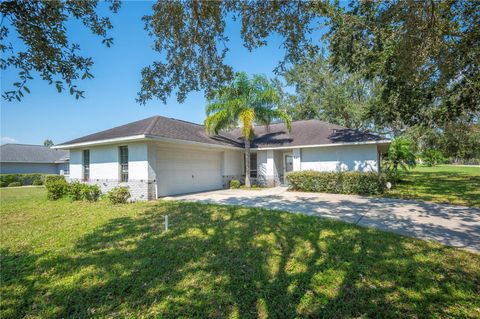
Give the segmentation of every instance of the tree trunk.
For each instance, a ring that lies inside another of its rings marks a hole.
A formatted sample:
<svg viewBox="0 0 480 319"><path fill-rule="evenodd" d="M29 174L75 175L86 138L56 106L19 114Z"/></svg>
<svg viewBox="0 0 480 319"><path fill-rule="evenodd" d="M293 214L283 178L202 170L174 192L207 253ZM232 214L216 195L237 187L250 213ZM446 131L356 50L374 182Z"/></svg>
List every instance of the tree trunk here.
<svg viewBox="0 0 480 319"><path fill-rule="evenodd" d="M250 141L247 137L245 140L245 186L247 187L251 187L250 176Z"/></svg>

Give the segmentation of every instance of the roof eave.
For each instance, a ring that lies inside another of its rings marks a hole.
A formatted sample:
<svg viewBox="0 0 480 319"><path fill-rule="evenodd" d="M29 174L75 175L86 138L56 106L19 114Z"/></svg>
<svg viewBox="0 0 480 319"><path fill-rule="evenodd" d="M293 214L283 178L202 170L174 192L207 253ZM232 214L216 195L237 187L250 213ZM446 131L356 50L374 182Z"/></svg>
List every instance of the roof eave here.
<svg viewBox="0 0 480 319"><path fill-rule="evenodd" d="M225 145L210 143L206 143L186 140L164 137L153 135L141 134L139 135L116 138L85 142L57 145L50 147L53 149L70 149L86 147L120 143L140 141L143 140L147 141L148 140L170 142L178 143L186 145L191 145L204 146L209 148L230 149L238 150L239 149L243 149L243 147L231 145ZM353 142L336 143L320 144L311 144L283 146L273 146L250 148L254 151L265 150L283 149L304 148L329 147L336 146L359 145L387 145L391 143L391 141L387 139L383 139L385 140Z"/></svg>
<svg viewBox="0 0 480 319"><path fill-rule="evenodd" d="M146 135L147 139L155 141L173 142L185 145L191 145L204 146L210 148L229 149L233 149L237 150L242 148L232 145L226 145L210 143L206 143L193 141L178 139L164 137L151 135Z"/></svg>
<svg viewBox="0 0 480 319"><path fill-rule="evenodd" d="M0 160L0 163L11 164L25 163L28 164L55 164L58 162L54 161L22 161L18 160L14 161L10 160L4 161L6 160Z"/></svg>
<svg viewBox="0 0 480 319"><path fill-rule="evenodd" d="M92 146L109 144L141 140L146 138L146 134L141 134L139 135L130 136L115 138L92 141L67 144L65 144L55 145L50 148L55 149L66 149L79 148L88 146Z"/></svg>
<svg viewBox="0 0 480 319"><path fill-rule="evenodd" d="M187 145L193 145L204 146L209 148L230 149L241 149L240 147L210 143L205 143L186 140L170 138L152 135L140 134L141 135L130 136L118 138L107 139L95 141L56 145L50 148L57 149L68 149L81 148L86 147L120 143L140 141L159 141L172 142Z"/></svg>
<svg viewBox="0 0 480 319"><path fill-rule="evenodd" d="M306 148L329 147L335 146L368 145L387 145L391 143L391 141L386 139L386 140L369 141L355 142L332 143L324 144L310 144L312 145L305 144L301 145L279 146L273 146L261 147L251 148L252 151L273 150L289 149L300 148Z"/></svg>

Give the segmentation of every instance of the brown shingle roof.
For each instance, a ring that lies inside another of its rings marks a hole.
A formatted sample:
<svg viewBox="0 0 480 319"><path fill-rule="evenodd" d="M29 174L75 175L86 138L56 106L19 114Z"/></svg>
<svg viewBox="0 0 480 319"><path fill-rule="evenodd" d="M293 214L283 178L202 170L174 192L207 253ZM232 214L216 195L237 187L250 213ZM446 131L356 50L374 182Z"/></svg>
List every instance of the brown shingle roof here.
<svg viewBox="0 0 480 319"><path fill-rule="evenodd" d="M303 120L292 122L290 133L283 123L277 124L272 124L268 126L255 126L255 136L251 146L252 148L267 147L283 147L309 145L319 145L341 143L348 143L384 140L384 138L377 135L350 129L345 127L318 120ZM239 128L229 132L231 135L235 136L237 141L241 141L241 132Z"/></svg>
<svg viewBox="0 0 480 319"><path fill-rule="evenodd" d="M217 136L208 136L203 125L160 116L155 116L72 140L61 144L66 145L90 142L139 135L146 135L150 137L161 137L203 143L230 146L243 147L240 128L224 132ZM268 126L255 126L255 137L252 143L252 148L263 147L282 147L308 145L316 145L372 141L384 140L380 136L350 129L318 120L292 121L292 131L288 132L284 124L272 124Z"/></svg>
<svg viewBox="0 0 480 319"><path fill-rule="evenodd" d="M222 136L212 137L208 136L205 132L204 126L186 121L159 116L155 116L149 118L130 123L110 129L82 137L60 144L58 145L65 145L90 142L139 135L147 135L153 137L160 137L204 143L220 145L237 146L241 146L235 141L229 138L228 134L222 134Z"/></svg>

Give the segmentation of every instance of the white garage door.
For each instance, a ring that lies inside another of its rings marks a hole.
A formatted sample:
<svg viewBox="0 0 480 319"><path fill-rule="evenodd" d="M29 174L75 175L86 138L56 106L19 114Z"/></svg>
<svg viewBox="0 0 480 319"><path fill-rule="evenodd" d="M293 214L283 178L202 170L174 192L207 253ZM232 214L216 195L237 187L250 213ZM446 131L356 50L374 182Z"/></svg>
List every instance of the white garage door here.
<svg viewBox="0 0 480 319"><path fill-rule="evenodd" d="M222 162L221 152L213 151L202 151L182 149L157 148L157 172L158 196L163 196L204 191L218 189L223 187L221 170L222 166Z"/></svg>

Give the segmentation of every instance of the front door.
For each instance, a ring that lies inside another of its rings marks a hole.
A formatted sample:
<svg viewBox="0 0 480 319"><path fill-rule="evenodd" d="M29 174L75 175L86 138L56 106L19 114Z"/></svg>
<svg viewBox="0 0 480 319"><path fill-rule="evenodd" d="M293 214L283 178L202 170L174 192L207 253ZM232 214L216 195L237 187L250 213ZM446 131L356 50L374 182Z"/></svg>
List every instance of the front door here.
<svg viewBox="0 0 480 319"><path fill-rule="evenodd" d="M287 184L287 180L286 177L289 172L293 171L293 155L291 154L284 154L284 184Z"/></svg>

